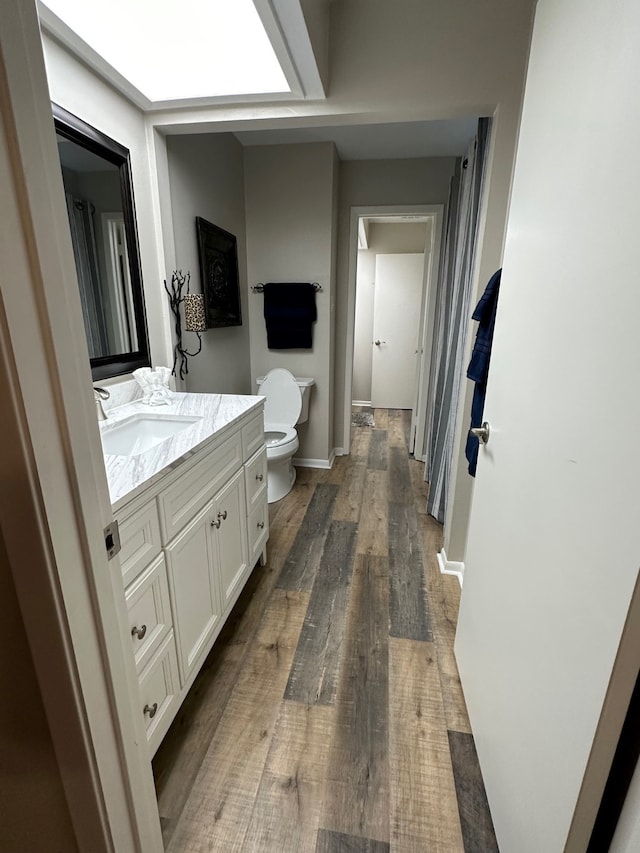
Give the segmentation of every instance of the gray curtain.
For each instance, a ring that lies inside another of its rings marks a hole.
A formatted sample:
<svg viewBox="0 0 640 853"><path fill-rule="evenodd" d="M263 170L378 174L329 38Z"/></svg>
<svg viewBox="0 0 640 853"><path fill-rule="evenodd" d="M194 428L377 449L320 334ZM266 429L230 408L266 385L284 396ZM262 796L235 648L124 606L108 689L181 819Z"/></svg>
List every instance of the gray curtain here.
<svg viewBox="0 0 640 853"><path fill-rule="evenodd" d="M96 358L108 355L109 351L106 321L104 314L93 216L94 209L92 203L75 197L67 191L66 200L73 249L80 293L83 316L90 357Z"/></svg>
<svg viewBox="0 0 640 853"><path fill-rule="evenodd" d="M479 121L476 137L470 141L466 157L458 164L451 182L442 261L437 289L435 321L427 412L426 456L425 477L430 485L426 511L443 524L445 520L457 414L462 382L467 366L463 363L467 332L471 314L472 282L478 221L491 119L482 117Z"/></svg>

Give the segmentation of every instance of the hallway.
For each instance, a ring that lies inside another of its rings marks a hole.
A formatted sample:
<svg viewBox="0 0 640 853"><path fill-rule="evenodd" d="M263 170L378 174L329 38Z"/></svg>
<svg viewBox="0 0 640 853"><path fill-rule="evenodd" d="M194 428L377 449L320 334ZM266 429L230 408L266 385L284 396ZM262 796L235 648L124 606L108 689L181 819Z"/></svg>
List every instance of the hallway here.
<svg viewBox="0 0 640 853"><path fill-rule="evenodd" d="M453 653L453 642L459 599L458 579L440 574L434 557L441 546L441 527L425 514L426 485L421 479L424 466L407 456L408 411L374 410L374 427L354 427L350 457L339 457L331 471L299 469L295 490L271 508L267 566L256 568L153 762L165 847L171 853L250 851L257 853L430 853L434 851L497 851Z"/></svg>

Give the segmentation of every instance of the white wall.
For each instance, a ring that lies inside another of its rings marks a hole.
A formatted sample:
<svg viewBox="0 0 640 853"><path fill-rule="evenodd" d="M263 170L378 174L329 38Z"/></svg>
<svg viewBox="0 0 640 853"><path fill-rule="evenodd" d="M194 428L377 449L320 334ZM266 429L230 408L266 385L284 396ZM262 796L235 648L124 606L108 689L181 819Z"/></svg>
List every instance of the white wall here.
<svg viewBox="0 0 640 853"><path fill-rule="evenodd" d="M161 250L160 225L156 212L154 198L156 176L152 172L144 117L141 111L75 59L64 48L46 36L42 38L51 100L130 150L134 196L151 357L153 364L171 364L172 355L165 293L162 283L166 275L160 264Z"/></svg>
<svg viewBox="0 0 640 853"><path fill-rule="evenodd" d="M350 230L350 213L352 207L372 205L389 206L398 205L447 204L449 184L455 165L455 158L429 158L406 160L393 160L355 161L340 163L340 206L338 222L338 245L336 309L336 359L334 377L335 388L334 443L336 447L344 447L344 415L345 373L348 358L352 359L352 353L346 351L348 314L348 286Z"/></svg>
<svg viewBox="0 0 640 853"><path fill-rule="evenodd" d="M313 328L313 350L268 350L263 312L263 296L251 293L248 301L251 330L251 381L273 367L283 366L296 375L313 377L316 383L311 392L309 422L299 426L300 447L297 456L302 459L328 460L332 449L331 397L332 393L331 356L332 323L331 310L334 289L335 177L336 151L332 143L245 148L245 177L247 240L247 265L249 285L272 281L316 281L323 287L316 297L318 318Z"/></svg>
<svg viewBox="0 0 640 853"><path fill-rule="evenodd" d="M206 135L171 137L167 139L170 193L176 268L191 272L191 292L203 292L200 278L195 218L199 216L235 235L237 239L239 276L241 294L242 326L210 329L202 334L202 353L188 361L189 371L186 386L188 391L210 393L253 393L250 382L249 308L247 290L243 149L232 134L211 134ZM183 345L191 352L198 348L196 334L183 331Z"/></svg>
<svg viewBox="0 0 640 853"><path fill-rule="evenodd" d="M430 226L423 223L394 224L390 223L370 223L368 239L369 249L359 250L356 275L356 296L352 399L366 402L371 400L372 351L375 283L375 260L378 253L392 254L411 253L424 253L427 240L430 236Z"/></svg>

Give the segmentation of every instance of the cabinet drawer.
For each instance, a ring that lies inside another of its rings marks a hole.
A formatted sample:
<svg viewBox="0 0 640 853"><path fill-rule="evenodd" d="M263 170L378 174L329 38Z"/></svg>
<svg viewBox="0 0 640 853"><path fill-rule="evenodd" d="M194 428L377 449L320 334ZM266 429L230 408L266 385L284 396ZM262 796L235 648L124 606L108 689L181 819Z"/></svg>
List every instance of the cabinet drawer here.
<svg viewBox="0 0 640 853"><path fill-rule="evenodd" d="M268 506L265 500L261 505L257 506L250 514L247 521L248 527L249 563L252 568L258 559L267 542L269 531L269 525Z"/></svg>
<svg viewBox="0 0 640 853"><path fill-rule="evenodd" d="M120 561L125 589L136 577L161 551L161 544L160 529L155 499L150 502L134 513L118 523L121 543Z"/></svg>
<svg viewBox="0 0 640 853"><path fill-rule="evenodd" d="M131 642L138 673L147 665L172 625L170 604L164 556L160 555L127 589L125 593L128 610Z"/></svg>
<svg viewBox="0 0 640 853"><path fill-rule="evenodd" d="M174 707L179 691L178 673L173 631L170 631L158 650L140 676L140 707L145 719L146 733L151 755L155 752L173 717Z"/></svg>
<svg viewBox="0 0 640 853"><path fill-rule="evenodd" d="M252 457L245 467L245 482L247 505L247 513L251 513L254 508L262 503L266 503L267 479L267 460L266 447L263 445L261 449Z"/></svg>
<svg viewBox="0 0 640 853"><path fill-rule="evenodd" d="M163 541L167 544L197 513L235 472L242 465L242 445L241 436L237 434L228 439L161 493L158 497L158 504Z"/></svg>
<svg viewBox="0 0 640 853"><path fill-rule="evenodd" d="M264 443L264 420L263 413L261 410L249 423L242 428L243 459L247 461Z"/></svg>

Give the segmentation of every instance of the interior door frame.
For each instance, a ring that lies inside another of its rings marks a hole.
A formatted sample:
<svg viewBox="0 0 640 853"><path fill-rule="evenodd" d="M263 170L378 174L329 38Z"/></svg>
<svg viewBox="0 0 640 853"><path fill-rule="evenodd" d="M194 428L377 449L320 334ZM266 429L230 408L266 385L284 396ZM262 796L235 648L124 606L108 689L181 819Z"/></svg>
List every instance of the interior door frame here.
<svg viewBox="0 0 640 853"><path fill-rule="evenodd" d="M125 654L126 610L118 557L108 563L103 531L112 514L93 397L90 365L68 225L36 5L9 0L0 6L0 172L3 178L3 231L0 240L0 257L12 274L0 282L0 389L4 401L1 418L6 439L0 448L4 487L0 489L0 520L14 584L74 830L79 849L149 851L162 849L159 817L142 713L135 706L138 679L132 655Z"/></svg>
<svg viewBox="0 0 640 853"><path fill-rule="evenodd" d="M420 327L419 347L421 352L415 397L415 406L412 413L411 438L412 449L419 448L420 453L414 454L417 459L424 461L423 449L426 426L426 407L431 359L431 348L425 344L432 339L435 316L435 286L439 271L445 205L382 205L352 206L350 212L349 261L348 268L348 294L344 405L344 454L348 455L351 442L351 423L355 329L355 314L358 250L358 232L359 220L363 217L417 215L432 217L431 240L429 260L425 265Z"/></svg>

